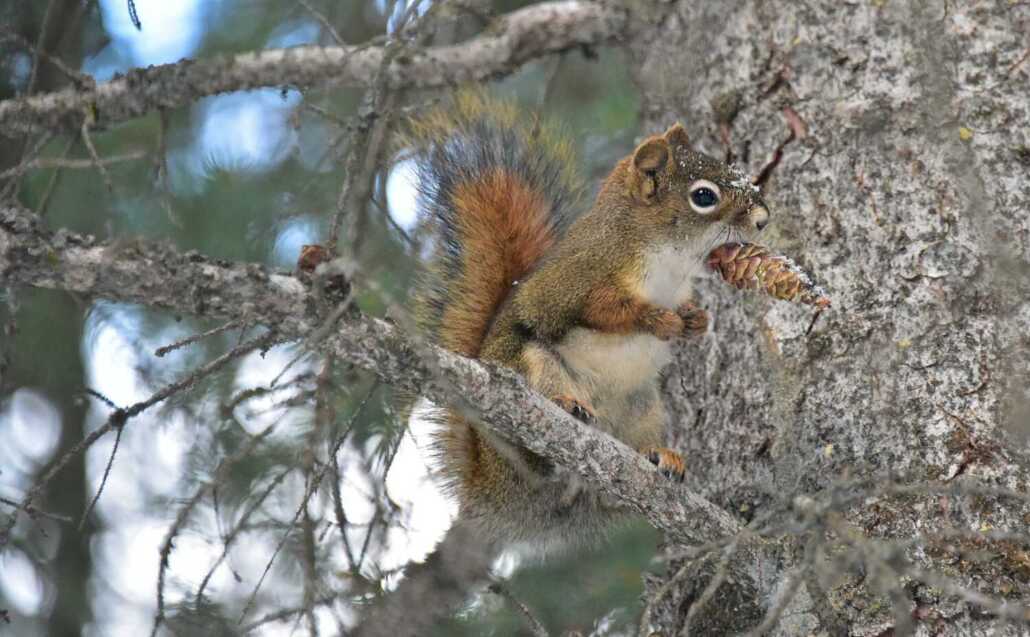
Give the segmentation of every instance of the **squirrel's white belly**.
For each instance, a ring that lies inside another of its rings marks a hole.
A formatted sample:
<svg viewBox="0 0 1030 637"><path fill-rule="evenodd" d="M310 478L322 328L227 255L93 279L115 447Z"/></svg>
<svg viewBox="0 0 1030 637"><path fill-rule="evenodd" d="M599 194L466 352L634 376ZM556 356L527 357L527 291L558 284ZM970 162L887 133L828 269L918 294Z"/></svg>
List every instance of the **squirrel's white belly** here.
<svg viewBox="0 0 1030 637"><path fill-rule="evenodd" d="M676 245L666 245L647 255L643 275L638 292L647 301L670 310L674 310L691 299L693 280L701 268L701 261L695 251L688 247Z"/></svg>
<svg viewBox="0 0 1030 637"><path fill-rule="evenodd" d="M640 333L624 335L601 332L586 328L576 328L571 330L556 348L564 363L572 372L577 383L592 388L604 388L605 394L629 393L654 380L658 373L671 359L670 344L647 334Z"/></svg>

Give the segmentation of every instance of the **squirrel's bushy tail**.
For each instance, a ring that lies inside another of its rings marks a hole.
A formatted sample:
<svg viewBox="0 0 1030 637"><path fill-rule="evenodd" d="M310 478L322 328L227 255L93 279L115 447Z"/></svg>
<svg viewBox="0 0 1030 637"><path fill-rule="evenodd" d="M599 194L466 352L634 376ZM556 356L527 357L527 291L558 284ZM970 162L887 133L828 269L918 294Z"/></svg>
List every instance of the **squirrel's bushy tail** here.
<svg viewBox="0 0 1030 637"><path fill-rule="evenodd" d="M571 142L556 127L533 118L522 117L513 105L487 97L483 93L465 91L441 107L412 122L407 142L414 147L420 212L432 230L432 251L419 290L418 319L427 336L442 346L465 356L477 357L492 320L514 284L530 272L550 247L561 237L574 217L572 212L582 189L574 167Z"/></svg>

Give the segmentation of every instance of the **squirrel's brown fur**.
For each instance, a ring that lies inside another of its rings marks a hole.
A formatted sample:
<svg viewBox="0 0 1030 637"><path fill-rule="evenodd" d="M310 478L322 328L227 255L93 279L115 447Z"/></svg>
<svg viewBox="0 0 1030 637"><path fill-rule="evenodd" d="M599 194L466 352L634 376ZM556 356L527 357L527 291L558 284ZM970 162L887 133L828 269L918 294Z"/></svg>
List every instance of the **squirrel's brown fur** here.
<svg viewBox="0 0 1030 637"><path fill-rule="evenodd" d="M577 416L645 453L668 475L682 478L682 458L661 446L666 417L658 393L658 372L670 359L669 339L705 330L706 314L690 303L691 278L714 245L754 233L769 217L758 191L742 173L690 149L686 133L678 123L663 134L648 138L607 177L594 206L574 220L570 212L580 194L567 141L553 125L521 118L513 108L475 93L463 93L451 104L414 123L409 141L416 149L421 208L435 233L427 271L419 286L419 320L431 339L456 352L501 364L520 372L537 389ZM573 480L556 481L552 465L526 450L496 438L455 411L444 410L438 444L442 471L461 502L461 515L498 540L561 540L596 535L614 515L611 503Z"/></svg>

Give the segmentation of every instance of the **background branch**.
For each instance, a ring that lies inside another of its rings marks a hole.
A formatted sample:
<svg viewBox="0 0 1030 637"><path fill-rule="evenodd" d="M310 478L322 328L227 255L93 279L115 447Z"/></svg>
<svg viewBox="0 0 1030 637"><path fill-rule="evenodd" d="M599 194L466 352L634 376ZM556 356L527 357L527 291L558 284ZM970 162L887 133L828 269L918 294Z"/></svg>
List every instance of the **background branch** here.
<svg viewBox="0 0 1030 637"><path fill-rule="evenodd" d="M412 49L383 66L389 45L334 46L330 47L310 46L268 50L137 69L87 90L68 88L55 92L0 102L0 135L12 136L39 130L80 129L87 116L94 118L91 128L109 126L159 109L186 106L201 98L219 93L274 86L370 85L382 69L383 83L387 89L440 87L489 79L512 72L529 60L581 46L594 46L628 36L631 23L628 11L617 6L581 0L568 0L533 5L500 18L483 35L456 45Z"/></svg>

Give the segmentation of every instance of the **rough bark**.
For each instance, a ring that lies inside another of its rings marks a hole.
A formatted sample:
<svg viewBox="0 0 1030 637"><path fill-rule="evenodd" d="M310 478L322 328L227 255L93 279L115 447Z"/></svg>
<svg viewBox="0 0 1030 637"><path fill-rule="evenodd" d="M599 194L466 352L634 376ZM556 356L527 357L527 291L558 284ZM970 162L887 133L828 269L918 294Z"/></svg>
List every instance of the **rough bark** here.
<svg viewBox="0 0 1030 637"><path fill-rule="evenodd" d="M744 2L727 7L684 1L675 4L667 19L632 42L637 80L644 94L647 130L660 130L680 118L707 152L720 157L728 150L755 175L775 160L764 192L774 214L764 241L795 257L824 282L835 304L812 324L814 309L754 297L746 299L712 279L698 294L713 316L713 330L703 341L683 348L665 387L674 410L673 443L688 457L689 484L745 520L786 494L817 493L847 477L906 482L972 477L986 485L1025 492L1030 481L1026 381L1030 376L1030 266L1030 142L1027 91L1027 32L1030 10L1026 3ZM988 497L925 495L908 498L875 497L846 508L846 523L869 538L913 539L943 528L1025 530L1030 521L1026 506ZM854 634L873 634L894 625L896 618L870 581L840 574L826 604L796 602L780 630L784 635L846 627ZM987 562L963 561L931 544L905 554L918 567L944 568L962 586L1026 603L1030 573L1016 548ZM1010 634L1027 630L976 611L924 583L894 579L905 586L917 631ZM697 585L674 584L652 618L661 634L678 634ZM790 542L799 559L786 559L766 581L774 584L799 563L803 548ZM813 579L801 587L800 600L816 593Z"/></svg>

